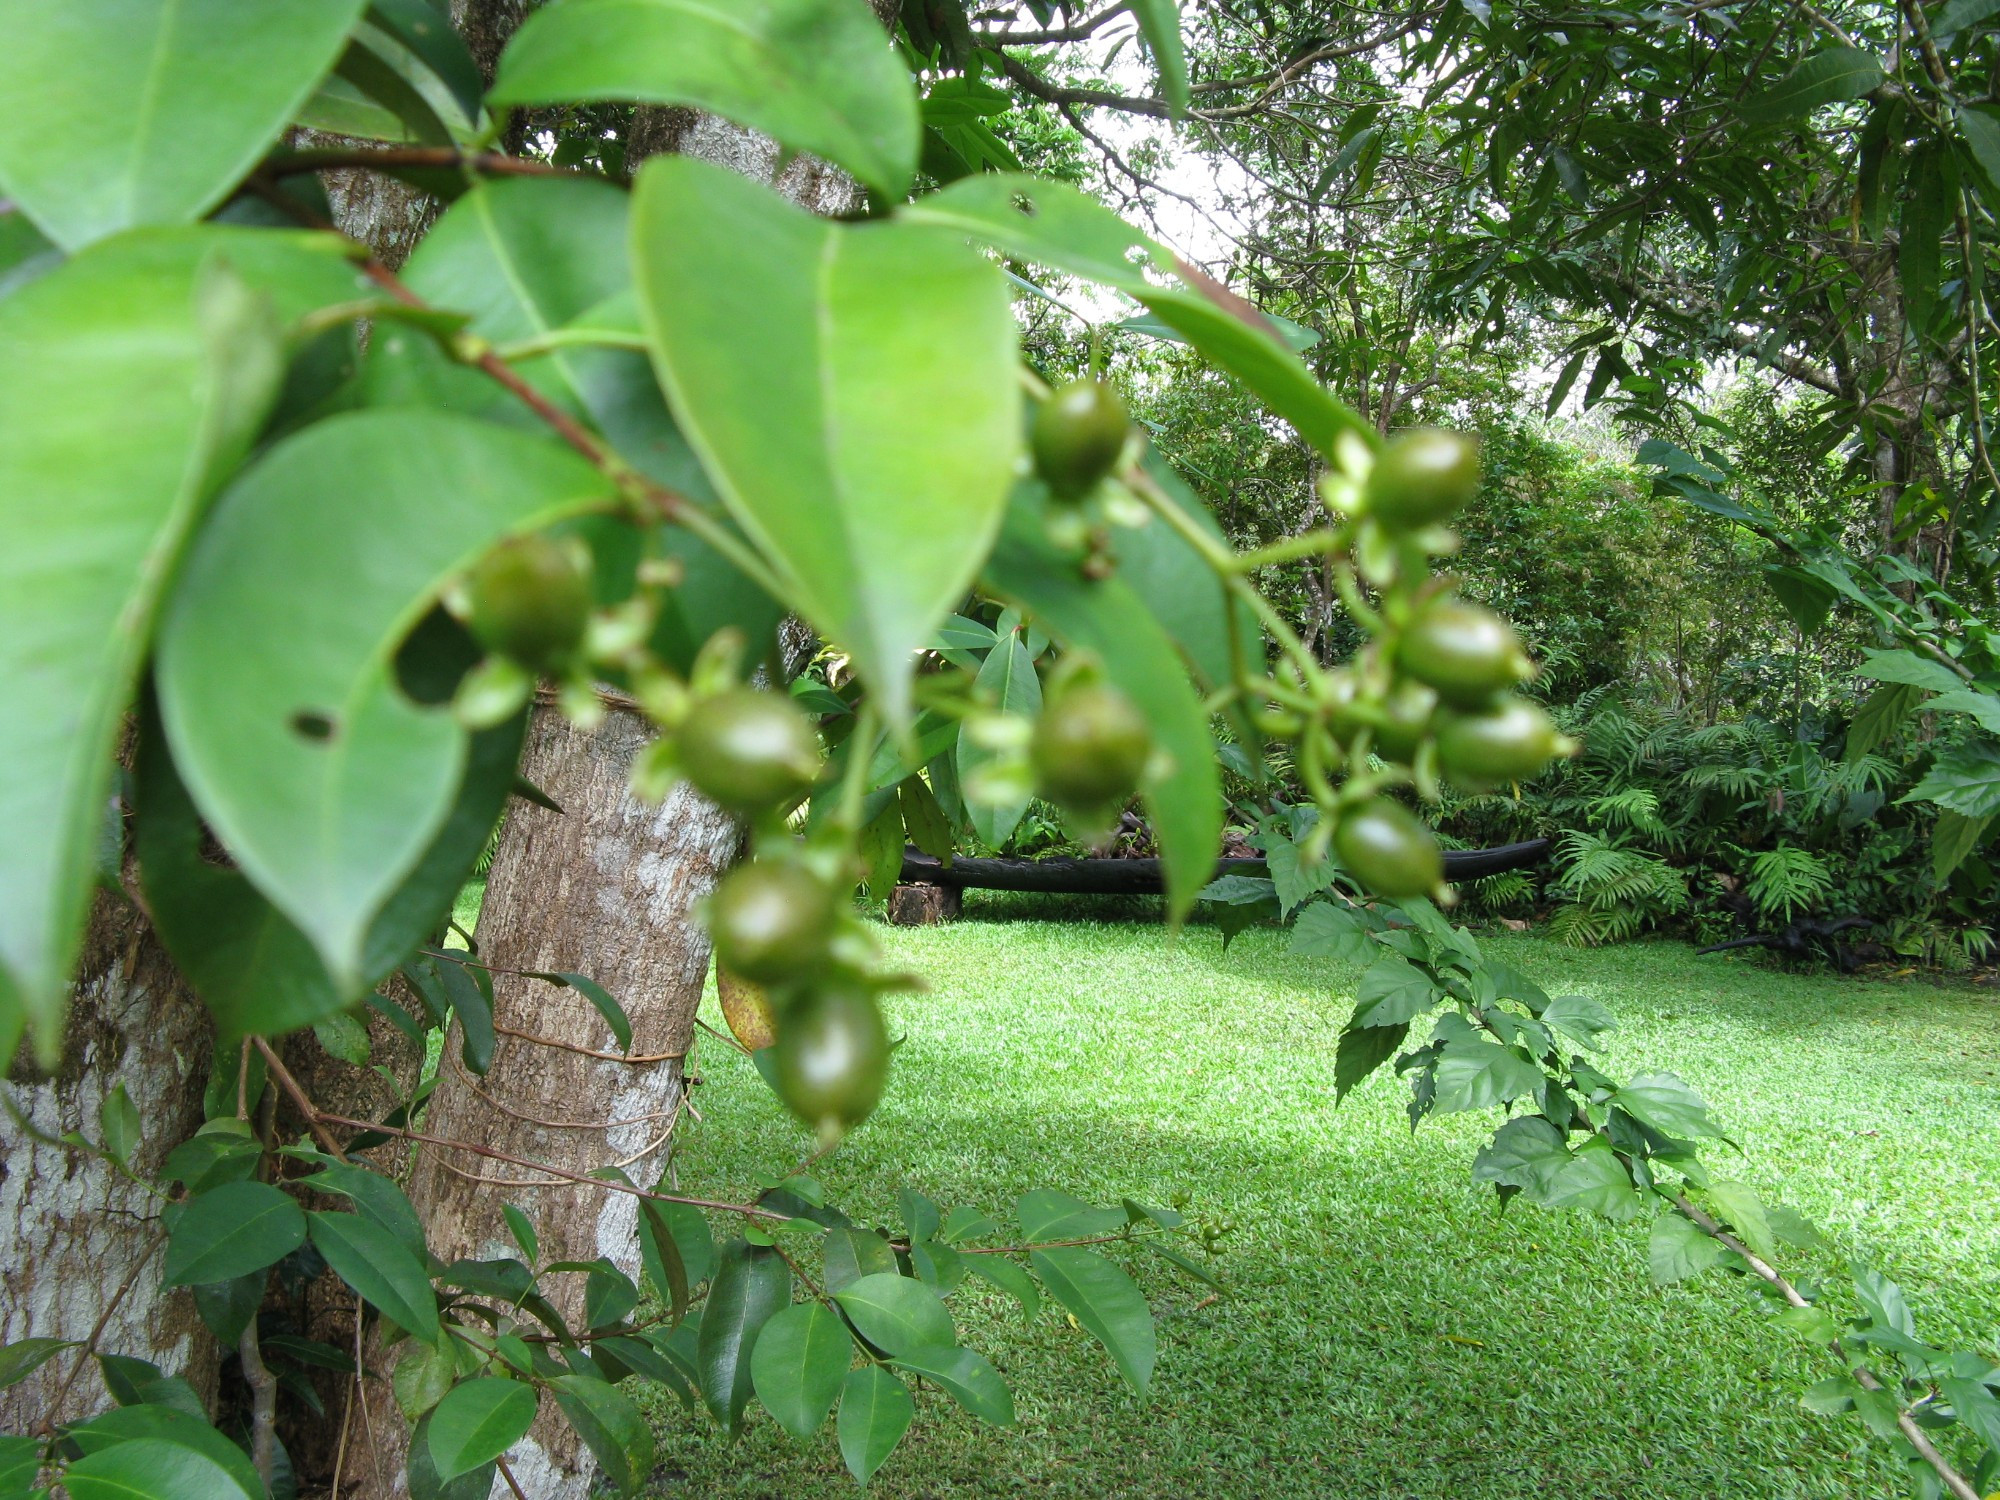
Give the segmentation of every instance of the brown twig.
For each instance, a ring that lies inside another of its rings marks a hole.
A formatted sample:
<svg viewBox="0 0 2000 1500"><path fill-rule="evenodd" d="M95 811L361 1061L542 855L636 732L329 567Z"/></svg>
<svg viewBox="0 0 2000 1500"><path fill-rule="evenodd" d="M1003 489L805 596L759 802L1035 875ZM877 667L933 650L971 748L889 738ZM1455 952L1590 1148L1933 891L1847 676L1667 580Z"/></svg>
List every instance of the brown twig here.
<svg viewBox="0 0 2000 1500"><path fill-rule="evenodd" d="M141 1272L164 1240L164 1233L156 1226L151 1240L100 1313L69 1371L50 1400L49 1405L38 1430L44 1435L52 1436L56 1430L56 1421L62 1407L84 1367L95 1354L97 1346L117 1308L136 1284Z"/></svg>
<svg viewBox="0 0 2000 1500"><path fill-rule="evenodd" d="M512 1473L503 1454L496 1461L499 1473L505 1481L515 1500L527 1500L526 1495Z"/></svg>
<svg viewBox="0 0 2000 1500"><path fill-rule="evenodd" d="M259 1036L252 1039L265 1058L270 1075L292 1102L316 1140L328 1154L345 1159L347 1152L331 1134L322 1127L322 1116L307 1094L265 1039Z"/></svg>
<svg viewBox="0 0 2000 1500"><path fill-rule="evenodd" d="M272 1489L277 1382L262 1358L256 1317L254 1313L245 1326L238 1342L238 1353L244 1380L252 1392L251 1429L252 1458L266 1491Z"/></svg>
<svg viewBox="0 0 2000 1500"><path fill-rule="evenodd" d="M595 1049L538 1034L515 1029L495 1022L494 1029L497 1034L556 1049L601 1059L636 1065L683 1060L686 1054L682 1051L647 1054L629 1054Z"/></svg>

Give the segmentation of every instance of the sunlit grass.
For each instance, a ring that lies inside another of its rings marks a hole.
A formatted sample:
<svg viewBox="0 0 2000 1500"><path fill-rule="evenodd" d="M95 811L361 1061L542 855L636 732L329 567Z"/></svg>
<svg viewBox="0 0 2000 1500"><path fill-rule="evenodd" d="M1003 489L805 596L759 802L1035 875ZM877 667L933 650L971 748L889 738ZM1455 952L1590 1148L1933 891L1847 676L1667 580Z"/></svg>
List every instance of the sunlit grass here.
<svg viewBox="0 0 2000 1500"><path fill-rule="evenodd" d="M1215 930L1195 928L1174 942L1148 926L1011 920L882 934L894 959L928 976L930 992L892 1001L894 1028L905 1035L888 1102L820 1173L834 1200L857 1216L891 1221L899 1184L999 1213L1025 1188L1052 1184L1101 1201L1190 1195L1192 1215L1231 1226L1215 1266L1230 1289L1224 1298L1148 1257L1135 1264L1161 1323L1161 1360L1150 1403L1132 1397L1099 1349L1052 1310L1027 1325L1014 1305L969 1288L952 1299L965 1336L992 1357L1015 1389L1020 1423L1004 1432L973 1422L927 1391L917 1425L873 1485L880 1496L1505 1497L1854 1497L1899 1493L1895 1463L1855 1422L1805 1413L1797 1394L1831 1367L1760 1313L1742 1283L1720 1275L1662 1291L1647 1282L1644 1229L1519 1207L1502 1217L1466 1173L1488 1119L1454 1116L1410 1132L1397 1079L1378 1075L1336 1111L1329 1081L1353 972L1286 957L1280 933L1247 933L1225 955ZM1673 1068L1708 1095L1745 1152L1727 1169L1778 1193L1905 1284L1926 1335L1997 1352L2000 1308L2000 1004L1980 991L1787 974L1659 943L1582 954L1529 938L1496 938L1493 949L1555 990L1587 991L1621 1016L1609 1069ZM658 1495L809 1497L852 1493L829 1430L801 1448L759 1414L735 1446L665 1403ZM808 1148L744 1059L709 1043L681 1169L683 1187L739 1195Z"/></svg>

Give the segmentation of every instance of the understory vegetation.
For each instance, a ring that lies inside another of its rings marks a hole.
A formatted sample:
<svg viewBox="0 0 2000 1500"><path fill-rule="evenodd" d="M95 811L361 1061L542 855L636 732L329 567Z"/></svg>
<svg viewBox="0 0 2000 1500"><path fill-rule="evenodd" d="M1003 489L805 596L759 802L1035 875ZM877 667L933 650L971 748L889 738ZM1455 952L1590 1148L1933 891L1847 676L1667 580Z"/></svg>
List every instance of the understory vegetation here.
<svg viewBox="0 0 2000 1500"><path fill-rule="evenodd" d="M1282 934L1253 929L1223 948L1215 930L1073 920L1074 906L973 898L960 925L889 932L889 952L932 983L890 1009L900 1046L894 1084L869 1129L815 1171L853 1211L893 1219L899 1187L995 1211L1032 1182L1054 1176L1091 1201L1185 1197L1196 1228L1213 1232L1219 1293L1147 1255L1126 1256L1160 1322L1161 1360L1151 1402L1132 1400L1097 1346L1049 1306L1027 1321L1013 1301L971 1284L952 1297L968 1337L1019 1389L1016 1429L985 1427L927 1391L924 1420L874 1482L883 1496L1215 1497L1612 1496L1670 1500L1834 1500L1895 1492L1899 1469L1857 1430L1802 1409L1796 1393L1823 1375L1817 1356L1724 1280L1649 1285L1645 1230L1516 1204L1503 1213L1467 1176L1482 1130L1472 1116L1432 1118L1411 1136L1401 1081L1379 1074L1336 1107L1325 1084L1359 971L1286 953ZM1904 1286L1921 1322L1972 1348L2000 1339L2000 1135L2000 1005L1983 989L1789 975L1662 941L1580 953L1536 937L1483 937L1492 955L1601 1002L1620 1017L1606 1066L1669 1065L1726 1108L1723 1123L1745 1152L1730 1170L1784 1194L1836 1243L1806 1268L1837 1283L1846 1253L1865 1254ZM835 1497L853 1489L829 1438L799 1445L761 1418L732 1446L661 1401L658 1495ZM682 1191L740 1194L810 1147L742 1056L703 1042L699 1110L678 1165Z"/></svg>

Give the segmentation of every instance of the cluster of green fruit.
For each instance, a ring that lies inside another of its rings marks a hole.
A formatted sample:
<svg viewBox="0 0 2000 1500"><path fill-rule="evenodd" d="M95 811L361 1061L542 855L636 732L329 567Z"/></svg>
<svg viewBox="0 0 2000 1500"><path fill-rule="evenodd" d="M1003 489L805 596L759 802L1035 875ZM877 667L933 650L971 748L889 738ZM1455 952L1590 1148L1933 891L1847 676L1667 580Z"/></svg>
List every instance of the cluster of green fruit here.
<svg viewBox="0 0 2000 1500"><path fill-rule="evenodd" d="M1393 898L1443 893L1442 854L1436 839L1409 809L1379 789L1385 779L1367 764L1371 755L1390 768L1388 782L1405 781L1434 796L1439 775L1468 790L1488 790L1535 775L1554 757L1575 752L1541 707L1514 692L1535 670L1513 627L1492 611L1454 595L1448 581L1431 576L1430 557L1456 545L1444 524L1478 492L1479 456L1474 440L1443 430L1416 428L1388 442L1358 484L1332 488L1338 509L1346 514L1363 574L1379 588L1380 606L1361 613L1375 638L1349 662L1312 683L1313 714L1281 709L1279 728L1320 740L1323 749L1347 757L1351 777L1333 798L1331 847L1347 869L1374 893Z"/></svg>

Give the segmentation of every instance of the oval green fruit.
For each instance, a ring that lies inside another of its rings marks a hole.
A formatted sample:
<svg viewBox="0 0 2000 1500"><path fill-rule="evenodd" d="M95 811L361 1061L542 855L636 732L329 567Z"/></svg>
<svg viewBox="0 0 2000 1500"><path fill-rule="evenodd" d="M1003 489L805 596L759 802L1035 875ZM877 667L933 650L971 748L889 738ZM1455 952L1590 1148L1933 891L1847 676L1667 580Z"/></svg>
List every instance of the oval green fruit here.
<svg viewBox="0 0 2000 1500"><path fill-rule="evenodd" d="M1080 499L1108 475L1125 447L1131 425L1128 411L1117 391L1106 382L1082 378L1057 388L1042 402L1035 415L1031 431L1031 447L1036 471L1056 497L1066 500Z"/></svg>
<svg viewBox="0 0 2000 1500"><path fill-rule="evenodd" d="M1437 731L1438 760L1448 777L1471 790L1482 790L1532 777L1567 746L1550 717L1537 704L1511 695L1481 711L1442 715Z"/></svg>
<svg viewBox="0 0 2000 1500"><path fill-rule="evenodd" d="M1398 434L1386 443L1370 471L1364 490L1365 513L1393 531L1415 530L1447 520L1476 498L1480 479L1479 445L1474 437L1442 429L1418 427Z"/></svg>
<svg viewBox="0 0 2000 1500"><path fill-rule="evenodd" d="M1512 627L1494 612L1458 599L1442 598L1422 610L1405 628L1398 646L1397 663L1406 674L1434 688L1443 699L1455 705L1476 707L1533 675L1533 664Z"/></svg>
<svg viewBox="0 0 2000 1500"><path fill-rule="evenodd" d="M734 974L758 984L775 984L806 974L823 962L835 924L838 907L832 890L798 865L761 861L734 869L718 884L709 901L708 926L719 964Z"/></svg>
<svg viewBox="0 0 2000 1500"><path fill-rule="evenodd" d="M1151 751L1151 730L1145 717L1124 693L1099 683L1074 685L1045 706L1037 720L1029 748L1038 794L1067 812L1087 822L1109 819L1136 791Z"/></svg>
<svg viewBox="0 0 2000 1500"><path fill-rule="evenodd" d="M779 1016L772 1058L777 1092L790 1110L805 1123L826 1135L843 1131L864 1120L879 1102L886 1083L890 1048L886 1029L874 996L853 980L837 979L804 992Z"/></svg>
<svg viewBox="0 0 2000 1500"><path fill-rule="evenodd" d="M677 741L680 771L698 790L726 809L746 816L765 811L805 794L817 779L822 759L816 736L806 716L784 696L740 687L699 702L681 727Z"/></svg>
<svg viewBox="0 0 2000 1500"><path fill-rule="evenodd" d="M590 578L567 546L545 534L537 533L505 539L483 555L467 579L468 629L486 649L542 673L559 673L569 665L583 640L593 603Z"/></svg>
<svg viewBox="0 0 2000 1500"><path fill-rule="evenodd" d="M1421 682L1399 681L1382 705L1384 721L1376 730L1374 749L1382 758L1407 764L1413 761L1423 740L1430 732L1439 701L1439 693Z"/></svg>
<svg viewBox="0 0 2000 1500"><path fill-rule="evenodd" d="M1371 891L1380 896L1393 899L1426 895L1443 881L1442 853L1434 835L1404 806L1386 797L1377 797L1342 815L1332 845L1343 866Z"/></svg>

